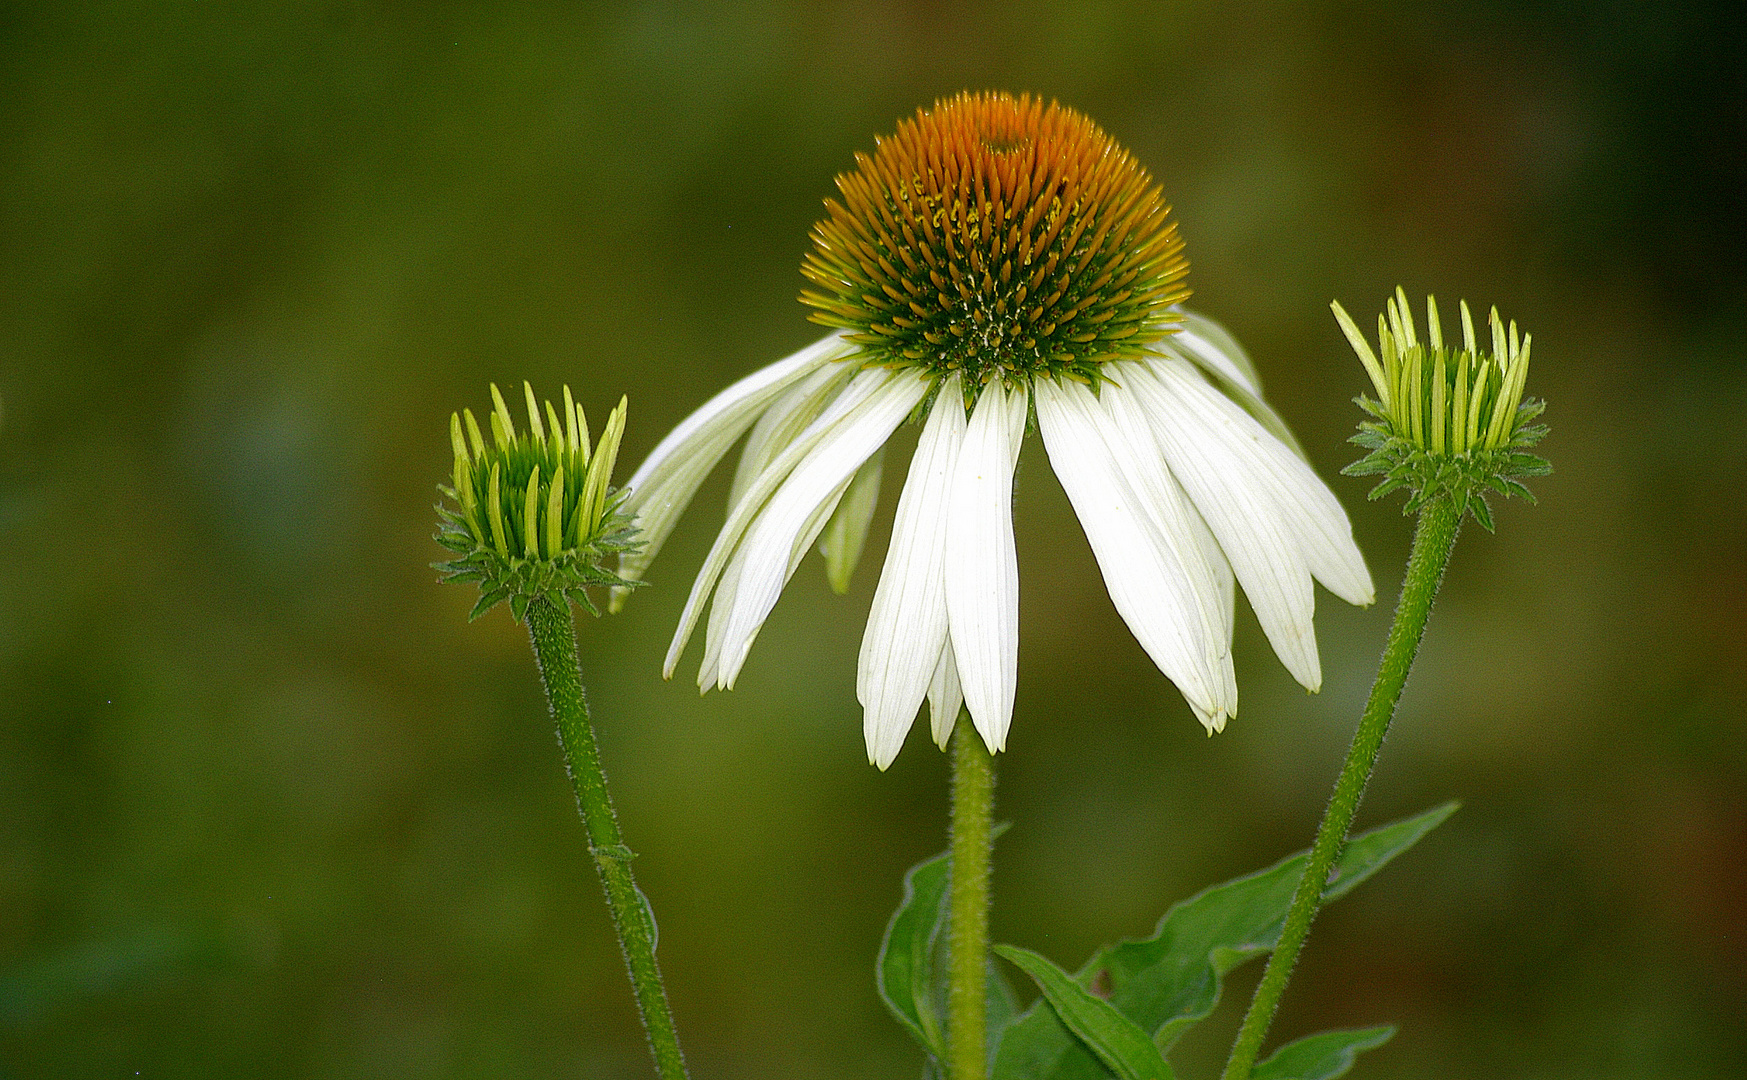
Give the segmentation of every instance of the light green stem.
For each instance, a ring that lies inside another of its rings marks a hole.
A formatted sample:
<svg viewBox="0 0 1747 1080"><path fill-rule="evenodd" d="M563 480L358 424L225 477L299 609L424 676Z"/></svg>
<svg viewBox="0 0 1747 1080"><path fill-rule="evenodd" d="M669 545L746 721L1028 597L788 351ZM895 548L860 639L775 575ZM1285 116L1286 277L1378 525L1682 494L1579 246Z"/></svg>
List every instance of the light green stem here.
<svg viewBox="0 0 1747 1080"><path fill-rule="evenodd" d="M1235 1042L1222 1080L1247 1080L1319 904L1328 875L1340 853L1404 687L1457 535L1461 513L1448 498L1429 501L1420 511L1402 591L1376 680L1314 843L1283 928Z"/></svg>
<svg viewBox="0 0 1747 1080"><path fill-rule="evenodd" d="M568 603L537 598L527 605L526 620L549 705L556 720L568 770L588 835L590 852L599 871L660 1080L684 1080L687 1074L655 955L656 924L646 898L636 886L629 862L633 855L623 844L600 762L580 674L574 624Z"/></svg>
<svg viewBox="0 0 1747 1080"><path fill-rule="evenodd" d="M947 1073L950 1080L984 1080L987 1074L986 1033L986 967L989 948L989 884L994 776L994 760L967 714L960 712L953 741L950 841Z"/></svg>

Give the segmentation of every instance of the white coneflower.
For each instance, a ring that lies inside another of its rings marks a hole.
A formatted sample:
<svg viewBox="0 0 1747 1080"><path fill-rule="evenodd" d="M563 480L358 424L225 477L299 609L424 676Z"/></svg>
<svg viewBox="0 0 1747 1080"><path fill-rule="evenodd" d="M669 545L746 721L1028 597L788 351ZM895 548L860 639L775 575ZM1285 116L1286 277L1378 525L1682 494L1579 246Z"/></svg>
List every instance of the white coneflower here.
<svg viewBox="0 0 1747 1080"><path fill-rule="evenodd" d="M1282 662L1311 691L1321 683L1313 625L1313 577L1349 603L1371 603L1374 589L1340 504L1300 457L1287 429L1264 402L1249 360L1219 325L1180 308L1188 263L1160 190L1146 170L1081 113L1024 96L967 93L920 111L842 177L802 270L814 286L801 297L835 333L719 393L673 431L628 482L623 512L637 518L645 548L620 560L624 577L639 579L707 474L749 428L724 525L698 576L665 662L669 677L709 604L700 687L731 687L785 583L821 534L833 585L841 590L872 517L886 441L908 417L926 418L897 507L894 530L862 642L857 683L870 761L890 765L926 697L935 739L944 746L962 701L990 750L1004 749L1016 686L1019 587L1011 513L1011 477L1030 415L1086 533L1120 615L1210 732L1221 730L1238 705L1230 651L1235 573Z"/></svg>

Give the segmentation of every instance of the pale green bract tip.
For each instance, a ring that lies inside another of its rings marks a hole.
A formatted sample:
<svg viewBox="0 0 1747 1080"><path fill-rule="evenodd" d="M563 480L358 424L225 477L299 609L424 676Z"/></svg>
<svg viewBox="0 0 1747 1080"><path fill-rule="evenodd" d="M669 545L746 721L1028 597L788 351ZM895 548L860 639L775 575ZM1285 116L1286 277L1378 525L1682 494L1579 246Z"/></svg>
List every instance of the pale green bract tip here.
<svg viewBox="0 0 1747 1080"><path fill-rule="evenodd" d="M529 433L522 437L499 389L492 384L491 442L488 446L470 409L451 415L450 438L455 463L451 486L440 487L438 542L457 556L436 566L447 581L477 581L481 593L473 618L506 600L519 621L531 599L565 597L598 614L587 592L590 587L623 588L637 586L606 567L642 546L630 518L620 513L621 494L609 484L624 431L628 403L623 397L606 422L598 444L590 448L585 414L565 386L562 415L551 401L541 403L524 381Z"/></svg>
<svg viewBox="0 0 1747 1080"><path fill-rule="evenodd" d="M1383 478L1369 496L1374 499L1401 487L1410 491L1406 512L1416 511L1430 499L1448 497L1490 531L1493 522L1485 493L1534 498L1520 479L1549 474L1551 464L1528 451L1546 435L1547 427L1533 422L1544 409L1544 402L1523 399L1532 336L1521 334L1514 320L1507 327L1495 306L1489 313L1491 352L1479 352L1472 316L1464 299L1459 305L1463 345L1458 349L1445 343L1436 299L1427 296L1427 338L1420 340L1405 290L1398 287L1378 319L1378 349L1374 351L1338 302L1331 305L1339 325L1377 390L1377 399L1357 399L1370 416L1351 441L1371 452L1342 471L1351 476L1378 475Z"/></svg>

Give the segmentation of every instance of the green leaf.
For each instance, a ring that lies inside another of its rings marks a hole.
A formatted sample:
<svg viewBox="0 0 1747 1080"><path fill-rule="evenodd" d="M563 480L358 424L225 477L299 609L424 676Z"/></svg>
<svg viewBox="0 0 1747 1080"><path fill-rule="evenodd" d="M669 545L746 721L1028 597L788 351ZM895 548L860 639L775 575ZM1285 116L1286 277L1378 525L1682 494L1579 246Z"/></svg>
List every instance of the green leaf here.
<svg viewBox="0 0 1747 1080"><path fill-rule="evenodd" d="M876 961L876 980L880 999L933 1059L945 1059L945 1025L939 1011L940 990L935 977L935 955L942 945L948 914L949 853L944 852L910 868L905 874L903 898L886 929ZM991 958L987 965L987 1036L991 1061L1002 1033L1020 1016L1020 1004L1015 991ZM997 822L991 830L991 842L1009 829L1011 822Z"/></svg>
<svg viewBox="0 0 1747 1080"><path fill-rule="evenodd" d="M1108 1002L1094 995L1052 962L1039 954L1011 946L997 945L995 951L1025 971L1037 984L1059 1020L1110 1069L1123 1080L1175 1080L1174 1074L1147 1032L1123 1015Z"/></svg>
<svg viewBox="0 0 1747 1080"><path fill-rule="evenodd" d="M988 1068L992 1070L994 1057L1004 1033L1022 1014L1020 999L992 956L987 966L986 1019L985 1035L987 1042L989 1060Z"/></svg>
<svg viewBox="0 0 1747 1080"><path fill-rule="evenodd" d="M1346 1074L1351 1069L1359 1052L1376 1048L1391 1039L1397 1030L1392 1025L1363 1029L1325 1032L1300 1039L1288 1044L1264 1061L1256 1065L1251 1073L1251 1080L1333 1080Z"/></svg>
<svg viewBox="0 0 1747 1080"><path fill-rule="evenodd" d="M1162 1051L1167 1051L1184 1029L1209 1015L1218 1001L1224 975L1242 962L1269 952L1276 943L1306 858L1302 852L1258 873L1215 886L1172 907L1150 938L1116 944L1095 955L1073 978L1083 989L1092 987L1095 979L1108 979L1110 1004L1154 1037ZM1008 1030L999 1047L994 1074L1000 1080L1097 1080L1111 1075L1041 1001L1035 1004ZM1323 893L1325 901L1337 899L1371 876L1455 811L1455 802L1357 836L1347 843Z"/></svg>
<svg viewBox="0 0 1747 1080"><path fill-rule="evenodd" d="M879 995L890 1011L931 1056L945 1059L944 1030L934 997L933 948L944 914L949 865L949 853L943 853L914 866L905 874L903 897L885 932L875 965Z"/></svg>

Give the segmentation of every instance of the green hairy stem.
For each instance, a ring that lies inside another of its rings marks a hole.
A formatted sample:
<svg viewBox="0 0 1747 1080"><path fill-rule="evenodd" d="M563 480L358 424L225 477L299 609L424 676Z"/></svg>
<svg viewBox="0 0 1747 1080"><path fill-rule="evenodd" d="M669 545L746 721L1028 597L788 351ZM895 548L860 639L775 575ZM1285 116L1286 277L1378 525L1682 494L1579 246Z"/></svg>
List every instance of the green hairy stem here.
<svg viewBox="0 0 1747 1080"><path fill-rule="evenodd" d="M953 740L950 841L949 942L947 1009L947 1074L951 1080L984 1080L987 1074L986 1037L986 967L989 948L989 885L994 774L994 760L967 714L960 714Z"/></svg>
<svg viewBox="0 0 1747 1080"><path fill-rule="evenodd" d="M1420 511L1402 590L1377 677L1323 819L1281 933L1236 1039L1222 1080L1247 1080L1319 904L1330 871L1340 854L1414 660L1434 600L1455 543L1462 511L1450 498L1430 499Z"/></svg>
<svg viewBox="0 0 1747 1080"><path fill-rule="evenodd" d="M687 1073L655 955L656 928L649 904L636 885L630 865L632 852L623 844L601 766L580 674L573 617L568 605L542 596L527 603L526 621L551 710L556 720L567 766L588 835L590 851L600 875L659 1075L664 1080L684 1080Z"/></svg>

